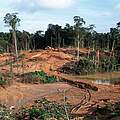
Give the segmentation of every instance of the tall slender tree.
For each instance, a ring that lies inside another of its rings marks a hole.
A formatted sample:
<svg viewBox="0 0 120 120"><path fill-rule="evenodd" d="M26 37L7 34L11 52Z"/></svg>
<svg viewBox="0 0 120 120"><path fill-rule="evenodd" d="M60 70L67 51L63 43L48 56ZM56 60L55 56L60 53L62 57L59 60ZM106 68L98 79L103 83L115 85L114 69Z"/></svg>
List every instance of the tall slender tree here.
<svg viewBox="0 0 120 120"><path fill-rule="evenodd" d="M87 38L86 36L87 41L89 50L90 48L91 46L94 50L95 49L95 45L94 36L95 31L94 30L95 26L96 25L93 24L89 25L86 29Z"/></svg>
<svg viewBox="0 0 120 120"><path fill-rule="evenodd" d="M73 20L74 19L75 26L76 36L75 44L77 40L78 49L77 58L79 61L79 54L80 42L82 47L83 46L83 42L82 42L84 34L83 33L85 29L81 26L83 26L84 23L85 25L85 23L84 19L79 16L74 16ZM81 33L81 34L80 35L80 33Z"/></svg>
<svg viewBox="0 0 120 120"><path fill-rule="evenodd" d="M18 58L17 44L16 34L16 30L17 26L21 25L20 24L20 20L17 16L18 13L7 13L4 18L4 21L7 26L12 28L13 35L15 46L16 55Z"/></svg>

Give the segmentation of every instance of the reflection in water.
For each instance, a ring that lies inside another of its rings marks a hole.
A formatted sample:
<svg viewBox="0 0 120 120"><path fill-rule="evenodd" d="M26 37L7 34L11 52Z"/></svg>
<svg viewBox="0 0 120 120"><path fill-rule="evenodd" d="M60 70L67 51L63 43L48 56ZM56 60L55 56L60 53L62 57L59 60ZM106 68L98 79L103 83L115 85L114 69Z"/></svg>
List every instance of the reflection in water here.
<svg viewBox="0 0 120 120"><path fill-rule="evenodd" d="M101 80L93 80L95 81L91 81L98 84L102 84L109 85L112 83L108 80L105 81Z"/></svg>
<svg viewBox="0 0 120 120"><path fill-rule="evenodd" d="M72 76L75 78L80 80L84 80L91 81L98 84L103 84L110 85L111 84L116 85L120 85L120 72L112 72L108 73L102 73L104 74L100 73L99 73L88 75Z"/></svg>

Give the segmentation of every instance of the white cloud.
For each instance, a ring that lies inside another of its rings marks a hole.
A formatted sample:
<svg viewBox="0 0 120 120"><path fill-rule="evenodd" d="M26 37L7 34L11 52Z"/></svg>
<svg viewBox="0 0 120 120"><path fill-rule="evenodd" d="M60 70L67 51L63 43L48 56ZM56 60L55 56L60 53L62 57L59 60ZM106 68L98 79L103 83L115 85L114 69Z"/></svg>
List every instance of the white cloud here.
<svg viewBox="0 0 120 120"><path fill-rule="evenodd" d="M118 9L120 9L120 3L118 3L115 8Z"/></svg>
<svg viewBox="0 0 120 120"><path fill-rule="evenodd" d="M70 6L71 6L71 5L73 1L74 0L58 0L60 1L56 0L39 0L39 5L47 8L66 8Z"/></svg>
<svg viewBox="0 0 120 120"><path fill-rule="evenodd" d="M41 9L62 9L70 7L73 3L74 0L10 0L11 5L18 10L27 11L33 12L37 11Z"/></svg>
<svg viewBox="0 0 120 120"><path fill-rule="evenodd" d="M93 9L83 7L79 8L78 8L76 13L80 13L77 15L80 15L80 17L83 17L86 22L87 27L89 24L95 24L96 28L94 29L98 32L108 32L110 27L112 27L114 22L113 23L112 15L113 17L113 13L111 11L102 9L94 9L93 7Z"/></svg>
<svg viewBox="0 0 120 120"><path fill-rule="evenodd" d="M102 10L97 10L86 8L82 8L82 7L76 11L79 13L81 13L79 14L85 16L89 17L87 16L94 18L103 17L107 17L111 16L111 12Z"/></svg>
<svg viewBox="0 0 120 120"><path fill-rule="evenodd" d="M66 23L70 23L71 22L70 19L65 17L63 22L63 17L58 16L60 15L57 16L52 14L52 15L48 13L45 14L40 12L35 12L37 13L32 14L32 18L30 15L29 17L29 13L27 16L27 13L20 13L19 15L21 20L20 25L21 26L17 29L21 30L25 30L31 32L29 33L34 33L35 31L40 30L46 31L47 28L49 23L54 24L59 24L61 26L65 26Z"/></svg>

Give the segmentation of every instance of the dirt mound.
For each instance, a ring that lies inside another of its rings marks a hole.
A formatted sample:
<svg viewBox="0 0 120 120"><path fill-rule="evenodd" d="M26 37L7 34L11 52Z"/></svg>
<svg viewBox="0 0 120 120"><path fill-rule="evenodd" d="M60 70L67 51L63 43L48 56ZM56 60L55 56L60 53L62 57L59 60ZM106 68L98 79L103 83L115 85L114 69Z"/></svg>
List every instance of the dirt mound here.
<svg viewBox="0 0 120 120"><path fill-rule="evenodd" d="M57 51L64 52L64 53L72 55L77 56L78 48L68 47L66 48L61 48L57 49ZM79 53L81 56L89 53L93 51L93 49L87 50L89 49L83 48L79 48Z"/></svg>

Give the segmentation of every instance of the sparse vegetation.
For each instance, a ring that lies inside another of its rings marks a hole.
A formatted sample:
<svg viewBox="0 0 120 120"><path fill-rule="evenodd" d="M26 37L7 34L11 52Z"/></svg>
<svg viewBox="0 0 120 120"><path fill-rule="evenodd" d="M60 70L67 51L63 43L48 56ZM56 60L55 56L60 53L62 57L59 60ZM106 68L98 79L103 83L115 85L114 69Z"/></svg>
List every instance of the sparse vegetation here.
<svg viewBox="0 0 120 120"><path fill-rule="evenodd" d="M61 68L60 69L61 72L64 72L68 74L72 74L71 73L75 75L75 74L79 75L88 74L96 73L97 72L102 72L100 73L106 72L119 71L120 68L118 67L117 66L116 58L112 56L106 57L108 56L103 55L101 56L100 57L99 63L98 61L93 61L92 59L86 58L81 58L79 61L72 64L70 63L69 65L68 63Z"/></svg>
<svg viewBox="0 0 120 120"><path fill-rule="evenodd" d="M5 120L46 120L50 119L59 120L68 120L66 114L65 108L63 104L58 103L54 101L53 102L45 98L40 99L42 100L35 100L33 105L32 106L24 107L23 106L18 109L16 113L11 111L7 109L7 107L1 104L0 105L0 119ZM98 107L90 114L86 114L80 115L86 120L86 119L103 120L111 120L113 118L120 117L120 102L117 102L113 104L108 104L104 107L100 108ZM71 120L71 118L75 118L76 115L72 115L71 112L71 105L67 102L66 101L66 106L69 117Z"/></svg>
<svg viewBox="0 0 120 120"><path fill-rule="evenodd" d="M86 116L85 114L85 118L93 119L96 120L96 118L99 120L111 120L113 117L114 119L119 116L120 118L120 102L116 102L115 104L108 104L104 107L103 108L99 108L99 107L94 111L93 112L90 116L90 114Z"/></svg>
<svg viewBox="0 0 120 120"><path fill-rule="evenodd" d="M94 73L96 71L96 67L94 63L95 62L93 62L89 59L85 59L87 58L83 59L80 59L78 63L77 64L77 68L76 66L75 73L78 74L83 74Z"/></svg>
<svg viewBox="0 0 120 120"><path fill-rule="evenodd" d="M38 84L41 83L53 83L57 82L57 77L55 76L51 76L47 75L44 71L34 71L36 72L31 72L23 74L22 73L22 78L21 82L28 83Z"/></svg>
<svg viewBox="0 0 120 120"><path fill-rule="evenodd" d="M0 105L0 119L3 120L16 120L16 116L15 118L14 113L11 113L7 108L7 107L1 104Z"/></svg>
<svg viewBox="0 0 120 120"><path fill-rule="evenodd" d="M17 115L17 118L22 119L30 120L31 118L31 120L35 119L40 120L46 120L52 118L58 120L62 119L67 120L65 109L63 105L58 103L54 101L55 102L52 102L49 100L45 98L41 99L43 100L36 100L34 101L34 105L30 106L32 107L26 108L23 107ZM66 107L68 111L69 117L71 118L70 108L70 104L68 103L67 102Z"/></svg>
<svg viewBox="0 0 120 120"><path fill-rule="evenodd" d="M104 55L103 54L100 58L99 66L99 70L98 71L102 72L106 72L117 71L118 70L116 66L117 65L116 58L114 56L110 56L108 57Z"/></svg>
<svg viewBox="0 0 120 120"><path fill-rule="evenodd" d="M61 120L61 119L63 120L67 120L67 118L65 108L63 104L58 103L54 101L53 102L45 98L42 98L42 100L35 100L33 105L28 107L23 107L23 106L19 108L19 109L15 114L13 111L13 113L8 110L7 109L4 105L0 104L0 119L5 120L46 120L50 119ZM72 119L72 116L70 110L70 106L71 106L67 101L65 105L70 119L71 117Z"/></svg>
<svg viewBox="0 0 120 120"><path fill-rule="evenodd" d="M1 76L0 77L0 87L5 87L3 86L7 85L8 81L3 78L5 77Z"/></svg>

